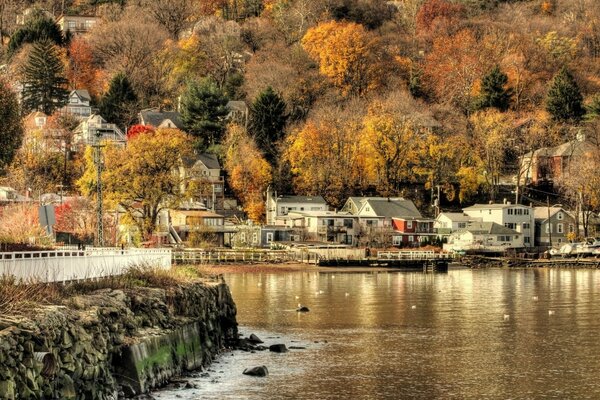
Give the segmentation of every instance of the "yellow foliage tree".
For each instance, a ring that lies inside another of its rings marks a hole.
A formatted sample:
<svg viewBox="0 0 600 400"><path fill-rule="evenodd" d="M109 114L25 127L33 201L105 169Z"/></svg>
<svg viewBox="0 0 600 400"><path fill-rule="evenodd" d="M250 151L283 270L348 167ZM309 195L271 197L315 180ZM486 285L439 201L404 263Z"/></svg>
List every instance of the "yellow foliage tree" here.
<svg viewBox="0 0 600 400"><path fill-rule="evenodd" d="M312 119L301 128L291 132L287 139L284 157L290 164L293 176L293 182L296 192L308 195L322 195L328 203L336 207L341 206L347 197L367 184L366 174L364 166L365 152L361 150L359 141L355 139L360 135L360 121L353 119L348 119L337 110L332 112Z"/></svg>
<svg viewBox="0 0 600 400"><path fill-rule="evenodd" d="M380 86L384 77L383 58L383 51L377 38L372 34L366 31L362 25L354 23L331 21L320 24L308 30L301 42L302 46L313 59L318 62L321 73L327 77L345 94L362 95L368 91Z"/></svg>
<svg viewBox="0 0 600 400"><path fill-rule="evenodd" d="M272 180L272 168L258 149L254 141L247 133L244 128L237 125L230 125L224 142L224 146L226 153L225 167L229 175L229 183L241 202L249 218L254 221L259 222L264 221L265 207L263 196Z"/></svg>
<svg viewBox="0 0 600 400"><path fill-rule="evenodd" d="M417 149L419 138L419 128L408 118L385 111L378 105L374 105L364 120L364 126L361 137L361 145L370 179L376 183L379 193L385 196L391 196L397 194L400 188L400 184L405 181L412 181L413 169L417 161Z"/></svg>
<svg viewBox="0 0 600 400"><path fill-rule="evenodd" d="M138 135L128 141L127 147L107 146L104 152L104 167L102 176L105 198L110 207L121 206L137 227L145 239L149 239L154 231L160 210L177 206L184 196L182 176L179 171L182 166L182 158L190 155L191 139L188 135L178 129L157 129L159 130ZM86 155L86 172L78 182L81 191L89 197L95 188L95 167L92 154L89 150Z"/></svg>

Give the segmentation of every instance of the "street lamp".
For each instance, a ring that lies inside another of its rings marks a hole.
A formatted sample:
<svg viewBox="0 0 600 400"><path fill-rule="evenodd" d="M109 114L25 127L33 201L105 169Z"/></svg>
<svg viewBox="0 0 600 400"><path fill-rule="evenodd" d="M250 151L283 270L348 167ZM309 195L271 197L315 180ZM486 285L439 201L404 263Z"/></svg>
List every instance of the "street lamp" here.
<svg viewBox="0 0 600 400"><path fill-rule="evenodd" d="M103 236L103 221L102 188L102 182L101 177L103 164L101 147L105 147L101 144L100 140L102 136L102 131L96 128L95 135L95 140L92 146L94 149L94 161L96 168L97 176L96 174L97 181L96 185L97 199L97 246L102 247L104 243Z"/></svg>

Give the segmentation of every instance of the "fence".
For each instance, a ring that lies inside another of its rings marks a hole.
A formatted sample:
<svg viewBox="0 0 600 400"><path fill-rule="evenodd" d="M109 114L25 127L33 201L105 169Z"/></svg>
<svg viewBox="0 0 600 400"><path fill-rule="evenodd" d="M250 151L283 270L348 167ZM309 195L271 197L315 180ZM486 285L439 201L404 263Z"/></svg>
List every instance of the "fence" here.
<svg viewBox="0 0 600 400"><path fill-rule="evenodd" d="M61 282L85 279L92 279L123 274L130 267L136 265L149 265L155 267L167 269L171 268L171 249L126 249L102 248L100 249L78 250L63 250L16 252L0 253L0 275L12 275L18 279L31 280L41 282Z"/></svg>
<svg viewBox="0 0 600 400"><path fill-rule="evenodd" d="M172 253L172 259L174 264L207 264L227 262L265 262L269 263L274 262L294 261L298 260L297 254L291 251L279 250L214 250L208 251L202 250L193 249L189 250L179 250Z"/></svg>

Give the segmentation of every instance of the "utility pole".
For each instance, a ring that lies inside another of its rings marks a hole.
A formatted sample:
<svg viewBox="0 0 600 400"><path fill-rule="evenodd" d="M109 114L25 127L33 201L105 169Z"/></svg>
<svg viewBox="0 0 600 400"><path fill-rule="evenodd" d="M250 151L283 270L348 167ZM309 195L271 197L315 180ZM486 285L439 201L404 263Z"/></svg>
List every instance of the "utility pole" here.
<svg viewBox="0 0 600 400"><path fill-rule="evenodd" d="M103 216L102 181L101 177L103 164L101 147L105 147L101 144L100 140L102 136L102 132L97 129L95 132L95 140L93 145L94 151L94 161L96 168L97 175L96 173L97 182L96 186L97 200L97 244L100 248L104 245L103 234Z"/></svg>
<svg viewBox="0 0 600 400"><path fill-rule="evenodd" d="M548 223L549 241L549 247L552 248L552 224L550 218L550 211L549 196L547 196L547 213Z"/></svg>

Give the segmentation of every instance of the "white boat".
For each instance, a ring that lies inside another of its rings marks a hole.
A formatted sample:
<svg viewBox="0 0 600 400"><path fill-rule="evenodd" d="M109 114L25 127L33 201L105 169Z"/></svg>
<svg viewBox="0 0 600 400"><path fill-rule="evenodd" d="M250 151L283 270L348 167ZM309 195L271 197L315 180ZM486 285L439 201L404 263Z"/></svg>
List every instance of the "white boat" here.
<svg viewBox="0 0 600 400"><path fill-rule="evenodd" d="M600 250L600 238L586 238L586 240L580 243L578 243L575 249L575 254L578 256L592 256L596 250Z"/></svg>
<svg viewBox="0 0 600 400"><path fill-rule="evenodd" d="M563 257L568 257L572 255L575 255L576 244L569 243L562 245L558 252Z"/></svg>

